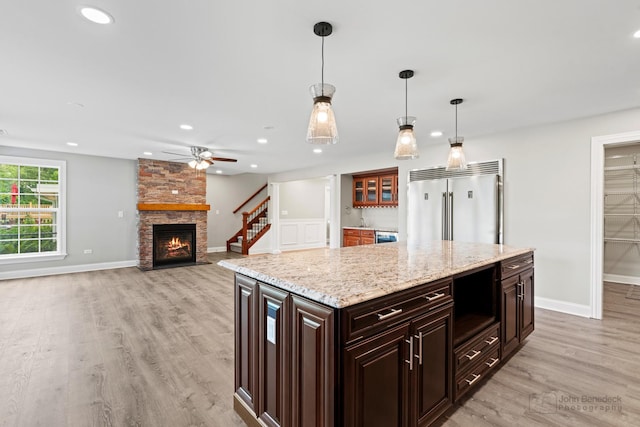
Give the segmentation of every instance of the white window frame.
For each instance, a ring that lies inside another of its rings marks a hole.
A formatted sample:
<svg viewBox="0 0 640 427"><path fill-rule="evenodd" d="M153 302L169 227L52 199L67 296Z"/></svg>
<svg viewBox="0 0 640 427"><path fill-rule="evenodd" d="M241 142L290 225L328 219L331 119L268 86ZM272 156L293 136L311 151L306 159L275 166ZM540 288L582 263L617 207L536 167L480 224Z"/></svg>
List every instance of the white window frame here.
<svg viewBox="0 0 640 427"><path fill-rule="evenodd" d="M59 189L58 212L56 226L57 227L58 251L54 252L15 254L0 254L0 265L34 262L51 261L64 259L67 255L66 248L66 161L60 160L6 156L0 156L0 163L5 164L13 164L23 166L46 167L55 167L59 168L58 181L59 179Z"/></svg>

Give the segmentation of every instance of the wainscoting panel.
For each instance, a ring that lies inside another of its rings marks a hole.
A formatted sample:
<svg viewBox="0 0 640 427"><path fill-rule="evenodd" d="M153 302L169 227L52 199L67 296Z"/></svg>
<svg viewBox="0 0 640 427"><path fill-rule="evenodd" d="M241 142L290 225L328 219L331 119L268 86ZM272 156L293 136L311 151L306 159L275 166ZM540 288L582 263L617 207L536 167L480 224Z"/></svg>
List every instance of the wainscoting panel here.
<svg viewBox="0 0 640 427"><path fill-rule="evenodd" d="M313 219L292 219L280 220L280 250L284 251L293 250L326 247L326 228L323 218L315 218Z"/></svg>

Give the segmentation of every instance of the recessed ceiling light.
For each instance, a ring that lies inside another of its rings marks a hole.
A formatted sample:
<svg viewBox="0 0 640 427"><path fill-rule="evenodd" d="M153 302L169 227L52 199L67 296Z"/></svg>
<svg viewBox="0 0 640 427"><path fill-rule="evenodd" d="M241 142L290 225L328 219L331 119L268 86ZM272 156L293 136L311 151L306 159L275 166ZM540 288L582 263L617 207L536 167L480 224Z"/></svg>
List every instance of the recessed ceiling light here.
<svg viewBox="0 0 640 427"><path fill-rule="evenodd" d="M147 151L146 151L142 154L149 156L150 156L154 153Z"/></svg>
<svg viewBox="0 0 640 427"><path fill-rule="evenodd" d="M78 144L74 142L67 142L66 144L69 146L75 147L79 145Z"/></svg>
<svg viewBox="0 0 640 427"><path fill-rule="evenodd" d="M252 168L256 168L259 166L256 164L251 164L250 167Z"/></svg>
<svg viewBox="0 0 640 427"><path fill-rule="evenodd" d="M639 30L635 32L633 36L635 38L640 38L640 30Z"/></svg>
<svg viewBox="0 0 640 427"><path fill-rule="evenodd" d="M439 137L443 135L443 132L441 131L432 131L430 135L432 137Z"/></svg>
<svg viewBox="0 0 640 427"><path fill-rule="evenodd" d="M100 9L90 6L81 6L79 10L82 16L92 22L99 24L110 24L114 22L114 18L108 13Z"/></svg>
<svg viewBox="0 0 640 427"><path fill-rule="evenodd" d="M318 148L314 148L316 149L313 149L313 152L317 154L318 154L322 153L322 149Z"/></svg>
<svg viewBox="0 0 640 427"><path fill-rule="evenodd" d="M261 144L267 144L268 142L269 141L265 138L260 138L256 140L258 141L257 142Z"/></svg>
<svg viewBox="0 0 640 427"><path fill-rule="evenodd" d="M216 170L217 175L218 174L222 174L222 170Z"/></svg>
<svg viewBox="0 0 640 427"><path fill-rule="evenodd" d="M188 124L182 124L178 127L180 127L180 129L185 130L193 130L193 126Z"/></svg>

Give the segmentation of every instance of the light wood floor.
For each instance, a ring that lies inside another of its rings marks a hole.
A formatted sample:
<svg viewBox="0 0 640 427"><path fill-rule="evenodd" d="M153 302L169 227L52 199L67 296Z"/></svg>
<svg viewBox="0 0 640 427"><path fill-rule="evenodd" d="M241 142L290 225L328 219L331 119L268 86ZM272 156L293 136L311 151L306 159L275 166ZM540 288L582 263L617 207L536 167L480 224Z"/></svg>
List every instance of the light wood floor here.
<svg viewBox="0 0 640 427"><path fill-rule="evenodd" d="M233 300L232 273L217 266L214 262L228 254L210 254L211 265L143 272L133 268L5 281L0 282L0 426L151 426L155 427L210 426L243 426L232 408L233 380ZM640 426L640 300L626 298L630 286L605 284L605 320L597 321L536 309L536 330L519 352L481 388L454 411L449 412L443 426ZM589 405L582 399L607 398L611 401Z"/></svg>

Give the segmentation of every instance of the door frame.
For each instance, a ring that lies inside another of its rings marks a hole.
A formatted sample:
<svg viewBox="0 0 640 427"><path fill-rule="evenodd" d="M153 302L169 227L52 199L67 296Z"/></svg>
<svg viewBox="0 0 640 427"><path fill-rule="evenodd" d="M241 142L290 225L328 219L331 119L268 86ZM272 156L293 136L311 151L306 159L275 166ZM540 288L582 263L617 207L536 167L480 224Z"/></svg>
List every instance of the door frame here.
<svg viewBox="0 0 640 427"><path fill-rule="evenodd" d="M590 224L591 238L590 283L591 317L597 319L602 319L603 307L603 283L604 229L603 225L604 219L604 151L606 147L629 144L640 141L640 131L632 131L623 133L592 137L591 142L591 191Z"/></svg>

